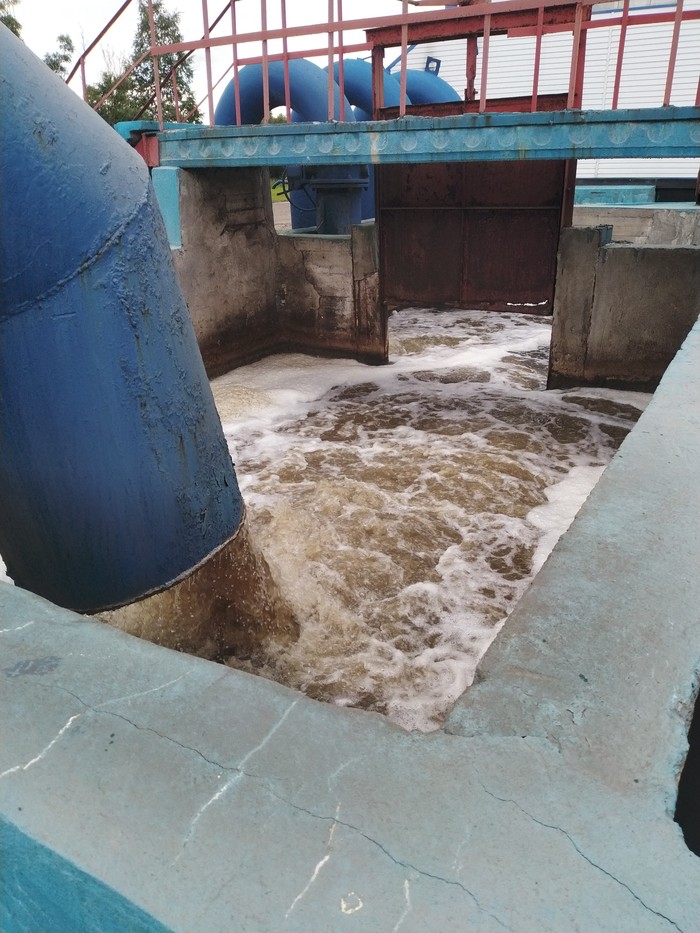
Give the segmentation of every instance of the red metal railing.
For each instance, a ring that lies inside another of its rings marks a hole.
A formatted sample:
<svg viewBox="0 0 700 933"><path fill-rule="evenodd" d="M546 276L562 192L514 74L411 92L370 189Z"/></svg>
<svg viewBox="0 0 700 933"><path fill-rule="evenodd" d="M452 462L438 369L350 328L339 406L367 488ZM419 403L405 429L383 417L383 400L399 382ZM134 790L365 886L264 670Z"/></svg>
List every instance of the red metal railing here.
<svg viewBox="0 0 700 933"><path fill-rule="evenodd" d="M268 0L258 0L260 28L239 33L241 7L250 12L256 0L229 0L219 14L210 21L208 0L202 0L202 38L168 45L158 45L151 0L148 0L151 48L124 73L95 107L102 104L148 55L152 56L156 78L154 92L141 113L155 100L158 121L162 124L162 83L172 81L177 119L187 119L192 114L179 114L177 68L195 53L204 51L206 92L197 106L206 105L210 124L214 118L214 91L231 74L236 85L235 106L237 123L241 123L241 105L238 89L238 70L246 64L262 64L264 121L270 120L269 63L282 60L284 67L284 108L287 121L291 120L289 61L298 58L318 59L328 66L328 119L345 119L343 56L371 53L375 77L374 95L376 112L382 108L383 86L379 75L385 49L399 49L400 117L407 113L406 79L409 49L416 44L453 38L465 39L466 100L473 99L478 53L481 57L478 111L489 109L488 91L492 36L534 39L529 110L538 110L544 38L559 32L572 34L568 79L567 108L581 107L587 38L594 31L619 29L611 107L618 108L630 33L637 27L672 24L663 99L645 101L645 106L670 106L681 36L692 22L700 21L700 8L690 9L680 0L666 9L633 8L628 0L623 0L620 11L592 17L601 0L508 0L429 10L436 0L410 0L401 0L401 13L362 19L344 19L341 0L329 0L326 23L289 25L287 0L275 0L274 6L281 25L269 27ZM80 71L84 98L87 94L85 61L133 0L127 0L80 56L67 81ZM231 62L214 81L213 56L226 47L231 49ZM161 55L179 55L169 73L160 77L157 65ZM337 61L340 90L340 113L335 114L335 66ZM231 33L222 35L215 33L230 11ZM694 103L700 107L700 73Z"/></svg>

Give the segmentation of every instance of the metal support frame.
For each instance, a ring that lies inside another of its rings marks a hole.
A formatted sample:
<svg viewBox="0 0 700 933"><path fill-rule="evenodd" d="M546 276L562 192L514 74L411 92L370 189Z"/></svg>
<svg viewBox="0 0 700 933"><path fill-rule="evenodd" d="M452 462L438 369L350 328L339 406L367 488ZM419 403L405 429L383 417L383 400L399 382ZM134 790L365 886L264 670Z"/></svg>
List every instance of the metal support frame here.
<svg viewBox="0 0 700 933"><path fill-rule="evenodd" d="M158 46L153 28L149 54L155 62L164 54L182 54L175 69L195 51L205 50L209 120L213 119L211 102L213 91L232 69L236 83L241 65L262 63L266 122L269 118L269 62L281 59L285 64L285 107L288 122L290 118L288 63L292 58L326 56L329 66L328 118L344 120L343 55L370 51L375 70L380 67L386 47L400 48L401 103L399 117L412 113L406 102L405 83L408 47L425 42L466 37L466 100L475 100L476 40L482 40L480 113L491 109L487 96L489 39L495 35L535 37L531 107L534 112L539 106L540 63L544 36L558 32L571 32L574 40L570 65L568 107L581 107L586 41L590 29L620 27L612 105L613 109L618 108L627 36L633 27L672 22L673 26L663 100L646 102L650 105L670 106L681 30L685 23L700 20L700 10L688 10L680 0L672 11L631 10L629 0L624 0L620 13L592 19L592 11L602 0L506 0L428 10L420 3L409 10L409 0L403 0L400 14L362 19L344 19L341 0L328 0L327 22L297 26L287 23L287 0L281 0L281 28L268 28L266 0L260 0L261 28L241 35L237 31L235 4L244 0L229 0L214 22L208 22L207 0L202 0L204 27L202 39ZM84 52L69 75L68 81L80 70L86 97L85 60L132 1L125 0L117 13ZM233 63L214 83L211 71L211 49L230 45ZM231 35L214 35L212 30L231 9ZM341 91L340 112L336 115L332 79L336 60ZM260 52L242 58L237 50L241 44L257 44ZM307 49L289 51L289 39L307 38ZM347 42L347 32L365 30L366 42ZM382 109L382 87L374 86L375 115ZM154 97L161 108L158 68ZM117 82L109 94L134 70L135 62ZM151 25L154 17L150 0L148 6ZM237 97L236 112L240 120L240 102ZM700 81L695 102L700 105ZM271 44L280 41L281 53ZM319 41L323 36L327 40L324 48Z"/></svg>

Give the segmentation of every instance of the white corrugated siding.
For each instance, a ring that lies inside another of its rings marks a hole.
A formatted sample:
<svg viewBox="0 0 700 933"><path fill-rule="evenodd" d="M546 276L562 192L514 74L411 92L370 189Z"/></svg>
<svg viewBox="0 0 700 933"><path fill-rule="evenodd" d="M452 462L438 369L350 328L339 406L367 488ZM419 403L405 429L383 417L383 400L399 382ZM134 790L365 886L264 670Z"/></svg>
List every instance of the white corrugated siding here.
<svg viewBox="0 0 700 933"><path fill-rule="evenodd" d="M628 28L618 106L622 108L662 106L665 87L673 24L661 24ZM532 93L535 39L493 36L490 42L487 93L489 97L526 96ZM590 29L587 41L583 107L587 109L607 109L611 105L615 74L620 28ZM578 175L585 178L606 177L694 177L700 169L700 158L671 160L651 159L580 160ZM678 106L694 104L700 73L700 21L682 23L670 104ZM566 93L568 89L572 41L572 34L554 34L543 37L539 84L540 94ZM427 55L441 60L439 76L449 83L463 96L465 87L465 40L417 45L409 54L409 68L424 69ZM673 8L676 4L637 0L631 7ZM608 3L593 16L604 17L618 10L622 3ZM700 9L700 0L685 0L684 9ZM480 57L477 64L476 86L479 94L480 74Z"/></svg>

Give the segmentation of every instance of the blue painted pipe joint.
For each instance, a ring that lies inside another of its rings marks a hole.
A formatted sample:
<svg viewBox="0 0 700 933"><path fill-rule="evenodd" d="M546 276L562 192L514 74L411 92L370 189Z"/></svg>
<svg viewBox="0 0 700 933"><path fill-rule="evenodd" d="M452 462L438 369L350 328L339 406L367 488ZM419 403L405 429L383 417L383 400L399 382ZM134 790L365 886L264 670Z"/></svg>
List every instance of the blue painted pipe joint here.
<svg viewBox="0 0 700 933"><path fill-rule="evenodd" d="M125 604L166 587L207 558L238 532L244 508L187 309L172 264L169 245L145 164L129 145L4 27L0 26L2 145L0 353L0 551L16 583L66 607L89 613Z"/></svg>

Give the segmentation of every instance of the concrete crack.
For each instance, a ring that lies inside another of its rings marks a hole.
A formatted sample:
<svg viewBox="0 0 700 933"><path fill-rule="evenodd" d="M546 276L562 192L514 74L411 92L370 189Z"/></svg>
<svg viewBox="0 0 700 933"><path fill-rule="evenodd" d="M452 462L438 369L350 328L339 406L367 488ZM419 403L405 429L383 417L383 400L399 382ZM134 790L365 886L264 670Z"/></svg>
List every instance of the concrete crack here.
<svg viewBox="0 0 700 933"><path fill-rule="evenodd" d="M544 828L550 829L560 833L566 838L577 853L592 867L602 873L624 889L647 911L671 924L680 933L684 933L681 927L672 919L659 911L655 910L643 901L630 886L600 865L593 861L581 850L572 836L564 829L554 824L550 824L540 820L524 808L516 801L510 798L502 798L490 791L484 784L480 782L482 788L487 795L498 801L511 804L531 820Z"/></svg>
<svg viewBox="0 0 700 933"><path fill-rule="evenodd" d="M70 717L69 719L56 735L40 753L23 765L17 765L0 773L0 780L8 775L18 771L25 771L41 760L67 731L75 721L79 719L83 714L79 713Z"/></svg>
<svg viewBox="0 0 700 933"><path fill-rule="evenodd" d="M118 718L139 731L148 732L160 738L196 755L209 764L221 770L230 771L236 769L207 757L198 749L180 742L174 738L150 727L139 724L128 717L114 711L103 709L105 705L127 699L143 696L182 679L183 675L175 680L143 692L113 699L93 707L75 693L60 685L38 683L34 685L42 689L59 690L69 695L84 707L86 711Z"/></svg>
<svg viewBox="0 0 700 933"><path fill-rule="evenodd" d="M411 912L412 908L410 893L410 880L407 878L404 879L404 891L405 907L398 921L394 927L392 933L397 933L408 915Z"/></svg>
<svg viewBox="0 0 700 933"><path fill-rule="evenodd" d="M338 818L341 804L339 802L336 809L336 815L331 827L325 849L325 854L318 862L309 880L301 892L297 895L285 914L285 920L287 920L292 912L300 901L304 898L317 878L321 870L331 857L331 847L334 834L338 824Z"/></svg>
<svg viewBox="0 0 700 933"><path fill-rule="evenodd" d="M246 773L245 777L262 782L270 795L284 804L317 820L330 821L355 833L377 848L393 863L416 875L459 888L470 897L479 911L490 917L504 929L512 932L511 928L496 916L482 906L474 893L457 879L446 878L422 869L411 863L396 857L380 842L367 834L360 828L337 817L316 813L306 808L292 802L273 791L268 782L260 775Z"/></svg>
<svg viewBox="0 0 700 933"><path fill-rule="evenodd" d="M245 764L267 744L282 726L295 707L300 701L300 697L291 703L280 718L268 732L258 745L249 751L234 768L226 768L219 766L224 770L233 772L230 777L200 808L192 819L189 829L185 837L180 851L176 857L173 864L178 861L191 841L197 826L204 813L232 787L248 775L244 770Z"/></svg>
<svg viewBox="0 0 700 933"><path fill-rule="evenodd" d="M15 632L20 631L36 623L34 621L30 621L14 628L8 628L0 630L0 635L3 634Z"/></svg>

